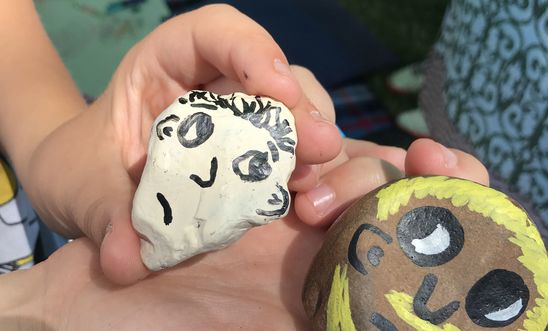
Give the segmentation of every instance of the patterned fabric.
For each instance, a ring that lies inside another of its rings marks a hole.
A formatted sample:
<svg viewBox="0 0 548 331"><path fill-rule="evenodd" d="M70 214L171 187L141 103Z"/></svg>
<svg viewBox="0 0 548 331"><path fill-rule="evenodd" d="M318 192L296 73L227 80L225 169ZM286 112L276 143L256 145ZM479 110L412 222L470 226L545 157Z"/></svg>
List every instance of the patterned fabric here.
<svg viewBox="0 0 548 331"><path fill-rule="evenodd" d="M37 240L39 229L38 217L32 209L24 192L18 184L12 171L6 162L0 157L0 274L31 267L34 262L34 256L33 252Z"/></svg>
<svg viewBox="0 0 548 331"><path fill-rule="evenodd" d="M530 200L544 221L548 220L548 6L548 0L499 1L479 0L460 0L451 2L445 16L440 40L434 49L441 54L447 76L444 85L445 110L458 130L471 144L476 154L492 172L504 180L510 188Z"/></svg>

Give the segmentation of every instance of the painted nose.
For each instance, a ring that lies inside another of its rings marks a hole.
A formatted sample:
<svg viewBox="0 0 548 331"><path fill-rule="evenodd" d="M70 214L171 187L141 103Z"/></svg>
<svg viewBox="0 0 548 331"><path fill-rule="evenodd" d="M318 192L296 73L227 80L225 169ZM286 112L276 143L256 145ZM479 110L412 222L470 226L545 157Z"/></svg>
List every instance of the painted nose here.
<svg viewBox="0 0 548 331"><path fill-rule="evenodd" d="M416 315L421 319L426 320L435 325L441 324L448 319L460 308L460 301L453 301L439 309L432 312L427 306L427 303L434 291L438 281L437 277L433 274L427 274L424 278L422 283L417 292L413 300L413 308Z"/></svg>

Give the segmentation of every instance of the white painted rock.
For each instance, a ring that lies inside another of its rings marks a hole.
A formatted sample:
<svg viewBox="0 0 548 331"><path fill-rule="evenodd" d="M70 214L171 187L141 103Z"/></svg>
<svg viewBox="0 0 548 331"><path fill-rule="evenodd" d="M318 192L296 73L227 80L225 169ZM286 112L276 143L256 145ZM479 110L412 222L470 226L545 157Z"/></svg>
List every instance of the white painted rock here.
<svg viewBox="0 0 548 331"><path fill-rule="evenodd" d="M265 97L249 96L239 92L229 95L218 95L203 91L192 91L177 100L158 116L153 125L148 150L147 162L133 202L132 220L134 228L141 236L141 255L144 263L150 270L157 270L171 266L200 253L223 248L238 239L251 227L266 224L287 214L291 202L287 183L295 164L295 149L297 140L293 116L289 110L281 103Z"/></svg>

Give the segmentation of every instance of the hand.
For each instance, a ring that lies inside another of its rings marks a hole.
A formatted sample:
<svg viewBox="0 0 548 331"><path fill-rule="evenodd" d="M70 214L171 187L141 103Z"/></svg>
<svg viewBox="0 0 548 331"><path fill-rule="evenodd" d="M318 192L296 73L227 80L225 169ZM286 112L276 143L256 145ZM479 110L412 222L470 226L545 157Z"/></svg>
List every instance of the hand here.
<svg viewBox="0 0 548 331"><path fill-rule="evenodd" d="M341 139L336 127L317 110L305 95L288 65L283 53L264 29L234 9L225 5L213 5L177 17L163 24L128 52L115 73L106 91L91 107L57 129L35 149L30 168L32 187L28 190L35 207L52 228L69 237L76 237L84 234L101 247L100 263L107 277L116 283L129 284L145 277L148 273L141 261L139 251L139 239L133 230L130 219L133 195L144 165L149 134L153 119L178 96L189 90L199 88L220 92L232 92L239 88L250 94L266 95L280 100L293 110L296 121L299 142L296 150L299 167L324 162L336 156L340 149ZM317 176L311 171L300 177L316 180Z"/></svg>
<svg viewBox="0 0 548 331"><path fill-rule="evenodd" d="M413 142L407 151L399 148L379 145L369 142L350 139L344 139L343 146L340 154L333 160L318 166L320 170L319 184L314 189L298 193L295 199L295 209L297 214L303 222L315 226L329 226L337 216L354 201L366 193L390 181L406 176L435 175L442 175L463 178L477 182L484 185L489 185L489 176L485 167L474 157L459 150L449 149L429 139L419 139ZM300 185L300 182L294 182L293 185Z"/></svg>
<svg viewBox="0 0 548 331"><path fill-rule="evenodd" d="M302 222L293 213L284 219L265 226L252 229L233 245L223 250L198 256L175 267L152 275L136 284L126 287L116 286L107 280L101 270L99 256L92 242L86 239L79 239L60 249L46 261L30 269L0 277L0 293L6 294L0 306L0 326L15 325L10 330L73 330L134 330L139 329L172 330L307 330L309 325L301 303L301 294L306 273L323 240L325 228L311 227ZM443 148L429 140L420 140L411 146L405 161L401 150L348 140L345 146L345 153L352 158L322 175L323 182L334 180L330 185L339 193L342 187L333 184L337 179L354 181L347 188L360 195L369 190L368 185L377 185L378 176L358 182L355 178L365 177L364 168L369 167L368 173L382 164L372 158L355 155L377 155L406 167L414 175L424 174L419 169L423 161L429 165L428 172L472 179L487 185L484 169L478 161L463 153L454 150L457 159L448 163ZM348 204L355 197L338 194L333 206ZM412 161L423 152L428 152L428 159Z"/></svg>

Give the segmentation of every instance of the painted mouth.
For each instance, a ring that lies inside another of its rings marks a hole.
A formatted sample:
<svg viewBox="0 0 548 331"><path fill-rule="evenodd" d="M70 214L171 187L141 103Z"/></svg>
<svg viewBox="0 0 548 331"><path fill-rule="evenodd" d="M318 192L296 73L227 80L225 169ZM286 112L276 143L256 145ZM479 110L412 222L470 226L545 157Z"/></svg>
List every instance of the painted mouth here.
<svg viewBox="0 0 548 331"><path fill-rule="evenodd" d="M412 310L417 318L433 325L439 325L447 320L460 308L460 301L454 301L432 312L427 306L428 301L434 292L438 279L434 274L427 274L423 279L422 283L412 300L407 310ZM396 331L398 330L393 323L382 315L376 312L371 315L370 322L382 331ZM393 300L390 300L392 294L388 294L387 297L399 316L399 311L394 305Z"/></svg>

